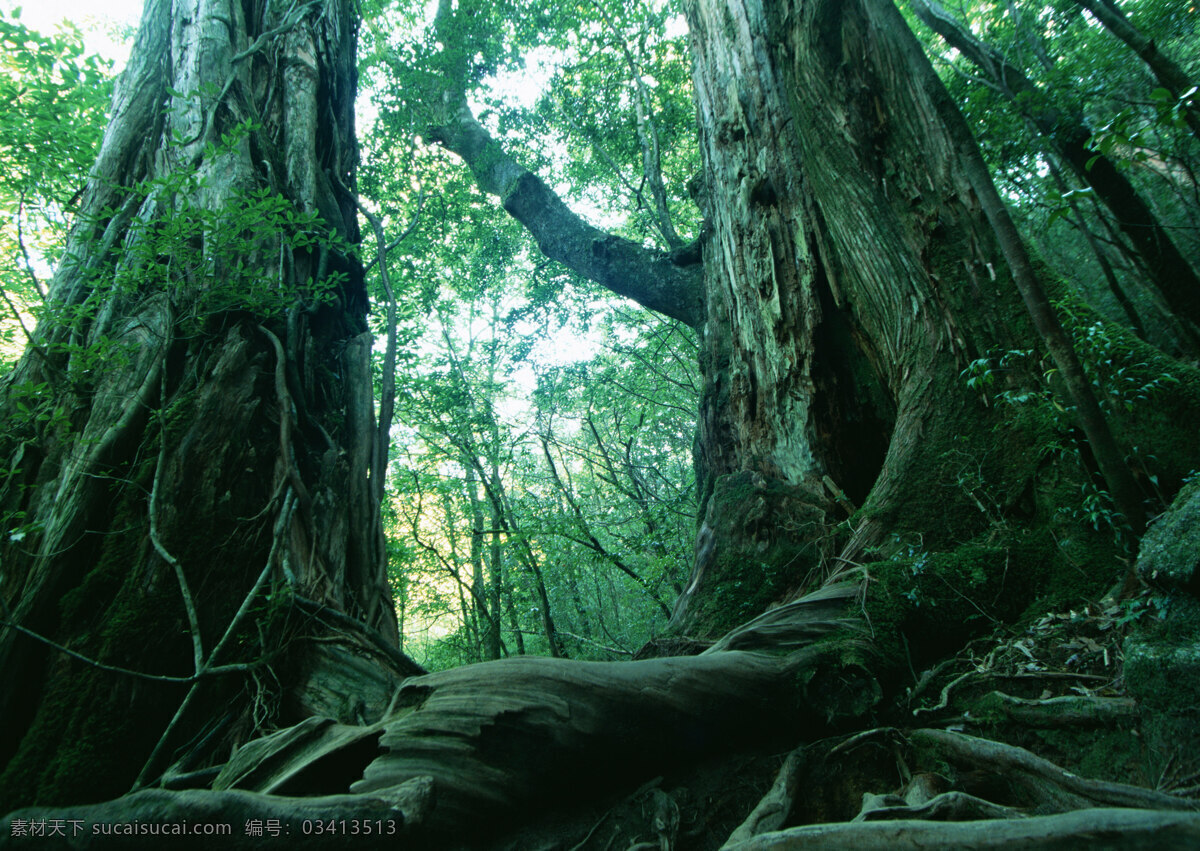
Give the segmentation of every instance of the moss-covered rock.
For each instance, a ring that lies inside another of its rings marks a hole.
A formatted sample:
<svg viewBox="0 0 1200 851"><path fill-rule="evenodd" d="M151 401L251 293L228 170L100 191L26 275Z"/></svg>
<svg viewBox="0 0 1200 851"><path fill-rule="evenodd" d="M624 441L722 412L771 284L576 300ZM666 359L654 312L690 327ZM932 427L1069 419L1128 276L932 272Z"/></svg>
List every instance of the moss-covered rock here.
<svg viewBox="0 0 1200 851"><path fill-rule="evenodd" d="M1200 600L1181 595L1169 600L1161 618L1146 624L1131 635L1124 645L1126 683L1130 693L1148 708L1165 711L1184 710L1200 710Z"/></svg>
<svg viewBox="0 0 1200 851"><path fill-rule="evenodd" d="M1079 561L1088 551L1082 547L1064 546L1051 530L994 530L953 550L941 552L914 551L911 546L888 559L864 565L871 580L865 607L878 647L904 666L924 664L960 643L1000 625L1025 622L1063 604L1098 595L1117 578L1118 570L1109 550L1095 546L1096 560Z"/></svg>
<svg viewBox="0 0 1200 851"><path fill-rule="evenodd" d="M1169 782L1168 768L1185 775L1200 769L1200 601L1188 595L1180 593L1160 602L1160 617L1142 620L1124 644L1124 670L1127 692L1141 704L1145 740L1149 751L1157 756L1164 782Z"/></svg>
<svg viewBox="0 0 1200 851"><path fill-rule="evenodd" d="M1151 526L1142 540L1137 562L1137 569L1142 578L1153 585L1166 590L1200 593L1200 481L1190 484L1180 491L1169 510Z"/></svg>

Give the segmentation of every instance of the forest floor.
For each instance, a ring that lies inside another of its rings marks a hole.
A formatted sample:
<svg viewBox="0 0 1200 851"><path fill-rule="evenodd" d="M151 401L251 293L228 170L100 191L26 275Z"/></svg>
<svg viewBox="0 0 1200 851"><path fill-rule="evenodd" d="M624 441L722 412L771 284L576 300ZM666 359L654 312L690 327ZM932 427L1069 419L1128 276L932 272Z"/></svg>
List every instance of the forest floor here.
<svg viewBox="0 0 1200 851"><path fill-rule="evenodd" d="M791 752L752 755L690 770L684 777L657 777L620 801L597 802L592 831L572 849L695 849L738 848L738 829L750 849L767 820L774 819L771 829L905 817L955 821L954 814L920 812L953 788L983 806L996 801L995 812L974 811L969 818L1011 818L1051 811L1041 805L1053 797L1077 793L1101 806L1109 783L1128 784L1180 799L1179 809L1200 808L1200 751L1193 736L1178 736L1179 724L1192 721L1134 699L1125 682L1126 646L1144 632L1154 632L1169 615L1167 598L1138 584L1132 571L1128 582L1098 600L1046 614L1021 629L1000 627L925 671L912 671L912 684L877 714L878 727L805 744ZM924 731L959 733L965 764L956 767L948 749L932 761L919 740L928 744ZM554 828L544 824L540 832L513 837L511 847L556 847ZM881 778L895 778L891 788L881 788ZM1124 806L1154 806L1151 798ZM1077 775L1080 786L1067 793Z"/></svg>
<svg viewBox="0 0 1200 851"><path fill-rule="evenodd" d="M1144 587L1126 595L1119 588L1103 598L1068 610L1045 614L1021 632L1002 630L970 643L962 652L919 674L906 696L907 707L917 725L958 731L1023 747L1084 777L1132 784L1182 796L1200 798L1200 768L1196 754L1184 755L1184 748L1162 752L1154 734L1144 729L1155 722L1125 686L1125 649L1127 640L1145 625L1162 620L1167 614L1162 598Z"/></svg>

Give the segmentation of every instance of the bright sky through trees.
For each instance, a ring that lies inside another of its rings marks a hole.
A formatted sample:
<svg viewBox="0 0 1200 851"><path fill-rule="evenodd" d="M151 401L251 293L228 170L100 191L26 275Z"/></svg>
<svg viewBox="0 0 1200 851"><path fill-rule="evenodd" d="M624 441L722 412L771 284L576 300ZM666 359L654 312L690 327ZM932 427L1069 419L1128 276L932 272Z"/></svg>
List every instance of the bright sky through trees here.
<svg viewBox="0 0 1200 851"><path fill-rule="evenodd" d="M36 30L50 32L65 19L69 20L83 32L88 51L97 53L121 67L127 61L131 40L121 36L121 30L128 27L130 36L140 20L144 0L108 0L103 5L81 0L38 0L32 3L15 2L11 0L0 0L0 11L9 16L19 8L22 22Z"/></svg>

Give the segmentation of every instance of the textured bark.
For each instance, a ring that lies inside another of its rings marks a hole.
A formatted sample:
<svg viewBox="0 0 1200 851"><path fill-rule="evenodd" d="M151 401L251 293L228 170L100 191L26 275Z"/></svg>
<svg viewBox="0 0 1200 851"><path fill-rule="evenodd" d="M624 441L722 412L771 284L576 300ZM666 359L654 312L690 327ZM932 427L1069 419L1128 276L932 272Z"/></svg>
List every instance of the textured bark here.
<svg viewBox="0 0 1200 851"><path fill-rule="evenodd" d="M1084 433L1114 502L1136 535L1140 537L1145 527L1145 513L1140 492L1125 459L1125 454L1114 438L1077 355L1072 341L1063 328L1007 208L996 189L968 126L932 69L915 50L914 40L908 39L909 65L914 69L917 85L922 87L954 142L954 149L984 214L996 237L1001 252L1040 339L1057 367L1065 385L1067 395L1076 408L1076 420ZM893 13L897 26L902 21Z"/></svg>
<svg viewBox="0 0 1200 851"><path fill-rule="evenodd" d="M885 0L793 0L766 9L753 0L695 0L689 7L712 239L705 252L704 397L699 452L706 507L697 545L697 569L675 615L678 627L723 636L699 656L610 664L514 658L407 680L381 721L356 727L313 720L246 746L223 769L212 790L145 792L69 816L92 820L213 820L218 807L263 818L379 818L399 812L411 847L586 847L598 823L642 781L671 774L691 781L701 764L822 737L870 717L885 682L911 660L878 656L871 640L884 624L867 622L872 583L820 581L835 550L825 539L848 505L865 505L843 558L897 530L926 530L928 548L967 541L985 524L964 493L943 490L934 470L956 435L966 436L1009 502L1029 484L1028 445L989 461L995 417L969 395L957 373L966 360L1031 339L1033 332L961 159L961 151L927 87L912 85L914 41ZM287 569L303 583L318 573L310 559L328 516L307 443L369 431L370 406L344 404L352 429L334 415L339 385L296 368L302 390L315 380L322 393L298 393L263 317L221 316L219 340L198 336L188 345L215 349L203 367L179 375L180 356L160 367L169 395L184 378L225 381L212 391L257 424L257 440L220 446L236 463L204 468L220 494L253 454L270 460L253 504L214 519L228 527L266 505L248 575L286 547ZM1018 787L1073 806L1101 792L1138 807L1161 803L1145 790L1099 788L1024 754L937 731L917 731L908 744L927 748L965 781L974 761L1019 780ZM942 846L972 832L969 825L915 823L913 815L1011 814L1020 803L988 802L965 791L903 806L906 817L884 831L893 846L918 838ZM344 359L327 368L346 381L345 393L365 393L368 341L345 315L318 312L343 330ZM1121 841L1192 835L1195 817L1133 816L1107 816ZM1091 822L1077 818L1021 833L1031 819L998 821L996 831L1022 838L1084 836ZM671 848L680 823L666 792L656 796L651 836ZM527 820L565 824L553 841L511 841L501 833ZM305 587L319 612L353 595L326 576L326 584ZM723 611L722 592L737 582L756 588L752 611ZM137 591L153 579L176 595L167 563L139 563ZM163 548L172 549L182 521L164 505L160 523ZM151 404L155 380L127 376L126 391ZM871 732L812 746L851 753ZM488 493L494 530L504 522L502 493ZM211 406L183 423L197 430L224 409ZM214 602L199 585L201 623L209 623ZM897 741L885 739L888 772L896 770ZM186 672L190 648L182 641L175 665ZM1009 594L1020 612L1033 586ZM769 834L749 842L796 842L790 835ZM169 611L175 635L185 620L180 606ZM324 350L315 343L296 347L307 359ZM751 834L773 822L756 817L746 828ZM765 807L790 794L785 780ZM743 572L762 567L761 589ZM56 816L34 809L8 817L15 818ZM368 438L346 456L370 455ZM342 289L344 307L362 296ZM363 845L396 846L378 836Z"/></svg>
<svg viewBox="0 0 1200 851"><path fill-rule="evenodd" d="M188 756L184 744L201 736L201 763L261 725L321 711L355 721L381 712L401 674L378 642L396 643L378 510L368 480L383 476L383 459L370 461L374 436L367 303L359 262L330 244L295 243L285 224L222 226L258 192L283 198L295 212L316 215L315 230L353 242L358 238L353 202L333 194L333 180L351 184L357 156L353 128L356 21L351 3L335 0L287 9L250 0L193 0L182 5L150 0L66 254L49 296L50 311L38 328L51 357L26 356L4 388L8 422L18 422L20 388L31 383L66 414L70 426L9 428L2 450L20 471L0 492L4 517L38 520L20 542L5 535L0 593L3 621L21 626L0 632L0 740L0 799L93 800L127 790L191 684L190 705L160 749L161 759ZM100 670L79 656L148 675L173 675L178 684ZM288 586L316 605L305 609L287 603ZM159 233L200 221L172 243ZM238 663L246 669L210 677L222 663ZM200 633L190 629L184 601L195 611ZM35 636L76 652L71 658Z"/></svg>
<svg viewBox="0 0 1200 851"><path fill-rule="evenodd" d="M890 3L788 3L781 6L698 0L686 4L704 171L700 199L705 222L702 293L636 245L612 254L602 246L619 244L578 222L544 184L505 154L465 107L466 47L457 43L450 4L442 4L439 33L446 45L432 137L464 158L482 189L500 197L507 210L526 225L548 255L646 306L702 327L701 364L705 377L696 453L701 502L693 574L673 613L672 628L715 636L777 599L800 593L833 566L911 530L930 548L970 539L984 523L967 493L953 491L936 473L955 450L978 463L979 478L995 488L1002 513L1027 491L1036 464L1022 449L996 454L983 438L1001 421L958 377L963 367L994 352L1028 347L1037 336L1025 306L1035 308L1058 364L1074 363L1012 233L990 180L979 174L978 153L943 92L912 82L930 69ZM1111 490L1136 529L1141 507L1122 459L1092 403L1082 417ZM719 600L721 589L755 589L739 608ZM857 520L848 544L830 531L849 514ZM1011 375L1012 387L1032 386L1036 372ZM689 313L679 298L704 310Z"/></svg>
<svg viewBox="0 0 1200 851"><path fill-rule="evenodd" d="M246 745L229 761L209 791L189 790L179 794L141 793L90 808L76 808L70 817L89 824L108 821L190 822L235 820L231 848L246 843L241 827L246 818L290 818L293 842L301 819L394 819L406 848L541 847L503 838L524 822L542 822L548 813L572 817L646 779L745 751L775 747L797 735L818 736L834 722L866 712L878 696L878 688L862 667L844 662L845 651L863 641L863 632L852 611L859 587L850 582L823 590L742 628L703 655L608 664L527 657L488 662L407 680L383 721L357 728L315 719ZM9 814L7 821L57 818L58 812L39 808ZM395 847L395 836L359 836L365 847ZM72 847L112 847L120 843L84 837Z"/></svg>
<svg viewBox="0 0 1200 851"><path fill-rule="evenodd" d="M615 664L527 658L484 663L407 681L383 721L358 728L315 719L246 745L224 768L210 790L146 791L92 807L22 809L0 821L0 847L17 846L16 826L60 821L68 831L79 825L80 835L38 842L68 848L152 847L159 838L96 835L93 824L231 824L233 829L223 848L295 843L297 831L320 819L335 825L304 839L306 845L338 847L352 827L356 844L367 848L476 849L612 847L619 833L595 836L596 825L620 819L621 797L648 777L655 796L627 800L654 804L648 826L660 837L652 847L674 846L686 784L703 777L704 765L756 750L776 751L786 741L822 739L796 749L782 765L776 783L722 847L743 849L830 847L1076 847L1098 841L1126 849L1184 846L1200 834L1197 802L1146 789L1080 777L1018 748L941 730L900 731L884 728L824 739L838 724L865 718L879 692L867 669L846 662L866 635L856 617L858 586L846 582L780 608L733 632L701 655ZM809 769L840 774L826 778L846 803L863 808L854 819L790 827L806 796L821 799ZM875 783L893 785L906 766L934 765L940 774L918 773L904 784L903 794L854 793ZM292 831L290 836L248 835L242 824L276 818ZM704 823L699 835L679 835L679 847L712 847L724 837ZM204 839L184 835L172 840L205 848ZM673 776L668 792L656 789L664 774ZM872 761L885 767L876 778Z"/></svg>
<svg viewBox="0 0 1200 851"><path fill-rule="evenodd" d="M832 503L839 491L870 511L845 552L847 558L919 516L925 529L952 526L956 496L922 482L956 435L988 430L990 414L969 398L957 376L967 361L1033 336L1004 261L960 158L954 133L944 125L928 93L912 84L910 35L889 4L804 2L773 6L700 1L687 4L712 236L705 255L707 318L699 451L705 519L698 538L696 573L676 612L676 626L697 623L692 600L710 582L728 581L731 567L762 556L765 535L786 544L775 558L788 588L836 553L821 549L813 533L842 514ZM749 497L764 504L730 525L730 506L745 506Z"/></svg>

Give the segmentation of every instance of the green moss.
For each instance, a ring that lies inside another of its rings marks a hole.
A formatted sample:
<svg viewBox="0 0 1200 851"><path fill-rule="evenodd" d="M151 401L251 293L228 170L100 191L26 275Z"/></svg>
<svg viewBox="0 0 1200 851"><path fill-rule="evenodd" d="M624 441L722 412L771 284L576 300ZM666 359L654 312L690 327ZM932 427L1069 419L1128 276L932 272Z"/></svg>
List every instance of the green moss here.
<svg viewBox="0 0 1200 851"><path fill-rule="evenodd" d="M1013 416L1009 406L986 405L979 394L966 391L965 382L955 371L941 371L930 392L934 398L944 400L924 428L903 473L905 488L903 499L891 499L888 506L879 506L868 500L859 516L874 518L893 531L896 551L908 545L924 551L948 551L986 532L1014 521L1024 523L1037 511L1029 491L1056 439L1052 423L1042 416Z"/></svg>
<svg viewBox="0 0 1200 851"><path fill-rule="evenodd" d="M704 592L695 596L692 631L701 635L719 635L755 616L802 583L822 561L821 532L826 528L824 514L803 490L756 473L744 472L721 477L715 482L707 515L712 525L713 548L704 569Z"/></svg>
<svg viewBox="0 0 1200 851"><path fill-rule="evenodd" d="M1096 549L1103 562L1082 566L1063 551L1049 528L1038 531L1020 530L992 531L971 542L946 552L906 551L887 560L865 565L871 580L865 609L877 644L896 666L918 665L1000 624L1013 624L1038 616L1059 602L1099 595L1117 576L1111 550Z"/></svg>
<svg viewBox="0 0 1200 851"><path fill-rule="evenodd" d="M146 502L141 486L148 486L152 472L144 470L142 475L136 477L137 487L115 487L112 495L117 501L110 527L113 531L102 537L95 565L80 584L63 595L59 607L62 621L66 623L91 623L99 613L97 601L112 600L129 573L142 568L148 542L146 534Z"/></svg>
<svg viewBox="0 0 1200 851"><path fill-rule="evenodd" d="M1070 331L1095 383L1118 442L1131 449L1131 457L1148 491L1169 499L1176 492L1187 474L1200 466L1200 443L1194 423L1200 422L1200 370L1169 357L1138 338L1126 328L1101 319L1093 310L1075 299L1063 298L1059 304L1064 325Z"/></svg>
<svg viewBox="0 0 1200 851"><path fill-rule="evenodd" d="M1139 701L1143 716L1142 730L1149 755L1153 757L1148 769L1154 783L1170 783L1195 771L1200 765L1200 601L1190 595L1177 594L1159 601L1159 617L1140 619L1124 645L1124 676L1128 693Z"/></svg>
<svg viewBox="0 0 1200 851"><path fill-rule="evenodd" d="M181 687L151 684L101 670L80 661L61 657L50 667L32 723L0 778L0 799L15 805L80 803L114 797L126 792L182 694ZM187 660L187 637L181 633L182 611L176 584L148 577L145 497L154 465L147 461L136 472L133 483L114 484L111 533L101 537L94 553L94 564L78 586L63 596L59 609L67 645L86 656L108 664L156 673L184 673ZM164 699L163 691L181 693Z"/></svg>
<svg viewBox="0 0 1200 851"><path fill-rule="evenodd" d="M186 429L192 426L198 406L198 392L194 391L180 393L161 414L162 433L168 447L176 446Z"/></svg>
<svg viewBox="0 0 1200 851"><path fill-rule="evenodd" d="M1130 693L1142 703L1156 711L1171 712L1191 711L1200 706L1200 600L1182 595L1169 599L1163 618L1140 626L1124 645L1126 683Z"/></svg>
<svg viewBox="0 0 1200 851"><path fill-rule="evenodd" d="M33 723L28 729L12 759L0 775L0 799L13 806L32 804L78 804L116 797L127 792L151 747L168 721L172 703L182 698L181 688L135 683L127 677L111 674L74 660L65 660L51 671ZM173 698L156 702L151 712L133 710L135 699L151 690L158 692L165 688L180 693ZM142 647L155 646L155 636L141 632ZM91 655L93 641L77 648ZM114 664L120 660L107 656L106 661Z"/></svg>
<svg viewBox="0 0 1200 851"><path fill-rule="evenodd" d="M775 580L771 562L763 560L747 560L732 556L721 557L715 567L722 577L720 583L714 586L706 603L709 615L701 631L711 634L721 634L746 621L765 610L778 594L779 589Z"/></svg>
<svg viewBox="0 0 1200 851"><path fill-rule="evenodd" d="M1182 489L1167 512L1152 525L1143 539L1138 553L1137 568L1142 578L1160 588L1187 592L1193 595L1200 591L1200 480Z"/></svg>
<svg viewBox="0 0 1200 851"><path fill-rule="evenodd" d="M1088 778L1141 785L1145 783L1144 761L1146 756L1144 745L1130 729L1103 730L1062 728L1051 730L1037 730L1035 735L1046 747L1033 747L1035 751L1052 754L1053 760L1064 767Z"/></svg>
<svg viewBox="0 0 1200 851"><path fill-rule="evenodd" d="M987 728L1003 723L1007 718L1004 708L1004 701L997 692L991 691L976 698L969 703L966 714L977 724Z"/></svg>
<svg viewBox="0 0 1200 851"><path fill-rule="evenodd" d="M800 711L814 715L827 725L835 725L863 717L881 700L882 690L871 672L871 661L860 636L848 632L828 638L812 647L813 661L799 667L794 684L794 704Z"/></svg>

